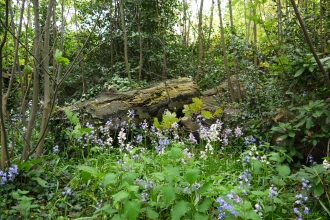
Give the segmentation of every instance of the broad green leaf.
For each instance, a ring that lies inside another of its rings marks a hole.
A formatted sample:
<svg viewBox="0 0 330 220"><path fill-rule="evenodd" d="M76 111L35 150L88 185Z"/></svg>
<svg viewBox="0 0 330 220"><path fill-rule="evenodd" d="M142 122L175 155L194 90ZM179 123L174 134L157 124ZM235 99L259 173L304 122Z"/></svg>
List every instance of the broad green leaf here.
<svg viewBox="0 0 330 220"><path fill-rule="evenodd" d="M171 113L172 112L168 111L163 115L162 126L165 128L171 128L172 124L176 122L177 123L181 120L179 119L178 119L176 114L175 112Z"/></svg>
<svg viewBox="0 0 330 220"><path fill-rule="evenodd" d="M105 187L110 184L113 184L117 182L117 175L113 173L109 173L107 174L106 174L103 180L103 184L104 186Z"/></svg>
<svg viewBox="0 0 330 220"><path fill-rule="evenodd" d="M88 173L94 176L97 176L99 174L99 170L98 172L97 168L84 165L80 165L76 167L78 168L77 169Z"/></svg>
<svg viewBox="0 0 330 220"><path fill-rule="evenodd" d="M223 109L219 108L214 112L214 114L212 115L216 116L223 113Z"/></svg>
<svg viewBox="0 0 330 220"><path fill-rule="evenodd" d="M148 164L152 163L152 160L151 159L144 156L145 155L141 155L139 156L143 159L142 160Z"/></svg>
<svg viewBox="0 0 330 220"><path fill-rule="evenodd" d="M188 170L187 168L186 175L186 179L189 184L191 184L195 183L198 177L200 170L198 169L193 169L189 168Z"/></svg>
<svg viewBox="0 0 330 220"><path fill-rule="evenodd" d="M262 219L260 217L255 211L251 210L247 213L247 218L246 219L258 220Z"/></svg>
<svg viewBox="0 0 330 220"><path fill-rule="evenodd" d="M194 216L194 219L197 220L208 220L209 218L209 216L205 214L197 212L196 212Z"/></svg>
<svg viewBox="0 0 330 220"><path fill-rule="evenodd" d="M304 67L300 68L295 74L294 77L298 77L304 72L306 68Z"/></svg>
<svg viewBox="0 0 330 220"><path fill-rule="evenodd" d="M190 208L190 203L185 201L182 201L182 200L178 202L173 208L171 212L172 220L180 220L181 217L185 215L184 214L188 212Z"/></svg>
<svg viewBox="0 0 330 220"><path fill-rule="evenodd" d="M198 191L199 194L202 194L208 190L208 189L212 188L213 185L212 182L207 182L203 184Z"/></svg>
<svg viewBox="0 0 330 220"><path fill-rule="evenodd" d="M164 202L166 207L168 207L175 199L175 190L171 185L167 185L162 188L162 192L164 195Z"/></svg>
<svg viewBox="0 0 330 220"><path fill-rule="evenodd" d="M159 215L158 213L151 209L149 207L146 212L147 218L150 219L158 219Z"/></svg>
<svg viewBox="0 0 330 220"><path fill-rule="evenodd" d="M171 156L172 160L174 160L178 159L178 158L181 154L182 153L182 149L177 147L172 147L171 150Z"/></svg>
<svg viewBox="0 0 330 220"><path fill-rule="evenodd" d="M122 177L122 180L126 182L131 185L133 185L135 183L135 179L136 179L138 175L135 173L127 172L129 173L125 173Z"/></svg>
<svg viewBox="0 0 330 220"><path fill-rule="evenodd" d="M125 191L119 191L119 192L113 195L112 196L113 200L114 200L113 202L114 204L128 197L129 195L129 193Z"/></svg>
<svg viewBox="0 0 330 220"><path fill-rule="evenodd" d="M203 110L202 109L201 114L204 118L209 119L213 117L212 113L208 111Z"/></svg>
<svg viewBox="0 0 330 220"><path fill-rule="evenodd" d="M153 126L156 128L160 128L159 129L161 128L160 124L158 120L158 118L154 118Z"/></svg>
<svg viewBox="0 0 330 220"><path fill-rule="evenodd" d="M141 204L139 202L135 201L129 201L125 203L124 208L124 212L128 218L128 219L132 220L137 219L139 215L141 210L140 208Z"/></svg>
<svg viewBox="0 0 330 220"><path fill-rule="evenodd" d="M295 137L296 133L293 131L289 131L288 134L289 137Z"/></svg>
<svg viewBox="0 0 330 220"><path fill-rule="evenodd" d="M37 159L32 159L25 162L19 164L18 167L19 170L23 170L27 172L28 171L34 166L44 160L44 159L45 158L41 157Z"/></svg>
<svg viewBox="0 0 330 220"><path fill-rule="evenodd" d="M313 186L313 191L316 196L321 196L324 192L324 188L322 184L320 182L319 184L314 187Z"/></svg>
<svg viewBox="0 0 330 220"><path fill-rule="evenodd" d="M117 214L110 220L124 220L123 216L122 218L121 215Z"/></svg>
<svg viewBox="0 0 330 220"><path fill-rule="evenodd" d="M189 117L191 113L190 114L190 109L188 105L184 105L184 109L182 111L185 116L185 117Z"/></svg>
<svg viewBox="0 0 330 220"><path fill-rule="evenodd" d="M44 180L39 177L33 177L30 179L35 180L36 180L40 186L45 187L47 187L47 181Z"/></svg>
<svg viewBox="0 0 330 220"><path fill-rule="evenodd" d="M308 117L306 121L306 129L309 129L314 126L314 122L312 117Z"/></svg>
<svg viewBox="0 0 330 220"><path fill-rule="evenodd" d="M253 172L256 174L261 174L262 172L263 163L261 161L257 160L252 160L253 168L254 168Z"/></svg>
<svg viewBox="0 0 330 220"><path fill-rule="evenodd" d="M199 205L197 209L199 212L206 213L208 211L212 204L212 200L208 197L206 197L203 202L203 203Z"/></svg>
<svg viewBox="0 0 330 220"><path fill-rule="evenodd" d="M62 51L61 51L57 49L56 48L55 55L55 59L58 64L64 65L68 65L70 63L69 59L66 58L61 55L63 55Z"/></svg>
<svg viewBox="0 0 330 220"><path fill-rule="evenodd" d="M287 177L291 172L290 168L288 166L284 165L278 165L276 168L277 171L280 176L284 178L285 177Z"/></svg>

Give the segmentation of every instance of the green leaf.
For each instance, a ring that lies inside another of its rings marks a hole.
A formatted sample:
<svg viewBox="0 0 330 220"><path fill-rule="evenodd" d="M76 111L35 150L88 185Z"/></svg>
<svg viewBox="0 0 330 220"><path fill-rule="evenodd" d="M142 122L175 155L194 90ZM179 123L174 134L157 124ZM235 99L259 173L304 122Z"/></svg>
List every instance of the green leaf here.
<svg viewBox="0 0 330 220"><path fill-rule="evenodd" d="M256 213L254 212L256 211L250 210L247 214L247 219L258 220L260 220L261 219L259 215Z"/></svg>
<svg viewBox="0 0 330 220"><path fill-rule="evenodd" d="M110 184L113 184L117 182L117 175L113 173L109 173L107 174L106 174L103 180L103 184L104 186L105 187Z"/></svg>
<svg viewBox="0 0 330 220"><path fill-rule="evenodd" d="M112 196L112 197L114 201L113 202L114 204L122 200L127 198L129 195L129 193L125 191L119 191L119 192L113 195Z"/></svg>
<svg viewBox="0 0 330 220"><path fill-rule="evenodd" d="M34 166L44 160L44 159L45 158L41 157L37 159L32 159L25 162L19 164L18 167L19 170L23 170L27 172L28 171Z"/></svg>
<svg viewBox="0 0 330 220"><path fill-rule="evenodd" d="M159 215L158 213L153 210L148 208L146 212L147 218L150 219L158 219Z"/></svg>
<svg viewBox="0 0 330 220"><path fill-rule="evenodd" d="M314 126L314 122L312 117L308 117L306 121L306 129L309 129Z"/></svg>
<svg viewBox="0 0 330 220"><path fill-rule="evenodd" d="M185 213L189 211L190 205L190 203L185 201L182 201L182 200L178 202L173 208L171 212L172 218L172 220L180 220L181 217L184 216Z"/></svg>
<svg viewBox="0 0 330 220"><path fill-rule="evenodd" d="M209 218L209 216L205 214L197 212L196 212L194 216L194 219L197 220L208 220Z"/></svg>
<svg viewBox="0 0 330 220"><path fill-rule="evenodd" d="M190 109L188 105L184 105L184 109L182 111L185 116L185 117L189 117L191 113L190 114Z"/></svg>
<svg viewBox="0 0 330 220"><path fill-rule="evenodd" d="M212 113L208 111L203 110L202 109L201 114L204 118L209 119L213 117Z"/></svg>
<svg viewBox="0 0 330 220"><path fill-rule="evenodd" d="M138 174L129 172L130 173L125 173L122 178L122 180L126 182L131 185L133 185L135 183L135 179L136 179Z"/></svg>
<svg viewBox="0 0 330 220"><path fill-rule="evenodd" d="M330 216L330 211L328 209L321 200L318 200L321 205L325 211L326 211L329 216Z"/></svg>
<svg viewBox="0 0 330 220"><path fill-rule="evenodd" d="M291 172L290 168L286 165L278 165L276 168L276 170L281 177L283 177L283 178L288 176Z"/></svg>
<svg viewBox="0 0 330 220"><path fill-rule="evenodd" d="M294 76L295 78L298 77L305 71L306 67L303 67L301 68L296 72Z"/></svg>
<svg viewBox="0 0 330 220"><path fill-rule="evenodd" d="M178 158L181 154L182 153L182 149L177 147L172 147L171 150L171 156L172 160L174 160L178 159Z"/></svg>
<svg viewBox="0 0 330 220"><path fill-rule="evenodd" d="M88 173L94 176L97 176L99 174L99 170L98 172L97 168L84 165L79 165L78 164L77 169Z"/></svg>
<svg viewBox="0 0 330 220"><path fill-rule="evenodd" d="M188 170L187 168L186 175L186 179L189 184L191 184L195 183L198 177L200 170L198 169L193 169L189 168Z"/></svg>
<svg viewBox="0 0 330 220"><path fill-rule="evenodd" d="M288 134L289 137L295 137L296 133L293 131L289 131Z"/></svg>
<svg viewBox="0 0 330 220"><path fill-rule="evenodd" d="M208 190L208 189L212 188L213 185L212 182L207 182L203 184L198 191L199 194L202 194Z"/></svg>
<svg viewBox="0 0 330 220"><path fill-rule="evenodd" d="M316 196L321 196L324 192L324 188L322 184L321 183L319 184L314 187L313 186L313 191Z"/></svg>
<svg viewBox="0 0 330 220"><path fill-rule="evenodd" d="M118 211L114 209L113 209L110 204L106 204L99 209L94 212L94 214L100 212L104 211L106 213L110 215L115 213Z"/></svg>
<svg viewBox="0 0 330 220"><path fill-rule="evenodd" d="M216 116L223 113L223 109L219 108L214 112L214 114L212 115Z"/></svg>
<svg viewBox="0 0 330 220"><path fill-rule="evenodd" d="M261 174L262 172L261 170L263 166L263 163L261 161L257 160L252 160L253 168L254 168L253 172L256 174Z"/></svg>
<svg viewBox="0 0 330 220"><path fill-rule="evenodd" d="M33 177L30 179L35 180L36 180L40 186L45 187L47 187L47 181L44 180L39 177Z"/></svg>
<svg viewBox="0 0 330 220"><path fill-rule="evenodd" d="M166 207L168 207L175 199L175 189L170 185L166 186L165 185L162 189L162 193L164 194L164 202Z"/></svg>
<svg viewBox="0 0 330 220"><path fill-rule="evenodd" d="M129 201L125 203L124 208L124 212L128 218L128 219L132 220L137 219L139 215L141 210L140 211L140 206L141 204L139 202L135 201Z"/></svg>
<svg viewBox="0 0 330 220"><path fill-rule="evenodd" d="M55 55L55 59L58 64L64 65L68 65L70 63L69 59L66 58L62 56L63 52L57 49L56 49Z"/></svg>
<svg viewBox="0 0 330 220"><path fill-rule="evenodd" d="M175 112L171 113L170 111L165 111L167 112L163 115L162 126L164 128L171 128L172 124L176 122L177 123L181 120L179 119L178 119L176 114Z"/></svg>
<svg viewBox="0 0 330 220"><path fill-rule="evenodd" d="M160 128L159 129L161 128L160 124L158 120L158 118L154 118L153 126L156 128Z"/></svg>
<svg viewBox="0 0 330 220"><path fill-rule="evenodd" d="M203 203L199 205L197 209L199 212L206 213L208 211L212 204L212 200L208 197L206 197L203 202Z"/></svg>

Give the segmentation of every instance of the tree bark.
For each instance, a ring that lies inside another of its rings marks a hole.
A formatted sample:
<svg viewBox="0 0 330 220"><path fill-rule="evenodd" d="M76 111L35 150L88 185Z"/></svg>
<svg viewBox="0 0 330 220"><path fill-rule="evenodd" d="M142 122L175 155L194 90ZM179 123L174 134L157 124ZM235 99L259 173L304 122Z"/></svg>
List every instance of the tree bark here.
<svg viewBox="0 0 330 220"><path fill-rule="evenodd" d="M128 61L128 43L126 30L124 17L123 0L120 0L120 8L121 24L123 33L124 41L124 51L125 61L126 71L128 78L128 79L130 83L130 87L132 88L131 76L130 69Z"/></svg>
<svg viewBox="0 0 330 220"><path fill-rule="evenodd" d="M196 81L198 81L200 77L202 71L203 53L203 39L202 26L203 18L202 20L203 12L203 4L204 0L201 0L201 2L199 14L198 32L198 67L196 77Z"/></svg>
<svg viewBox="0 0 330 220"><path fill-rule="evenodd" d="M227 54L224 33L223 23L222 20L221 6L221 2L222 1L218 0L218 8L219 14L220 26L221 38L223 54L224 63L226 71L227 78L228 84L228 89L229 87L232 102L234 102L234 93L233 88L230 77L230 72L228 64Z"/></svg>
<svg viewBox="0 0 330 220"><path fill-rule="evenodd" d="M328 89L330 89L330 82L329 77L320 60L309 37L307 30L305 26L304 22L301 17L296 4L294 0L290 0L293 7L298 20L305 37L307 43L310 49L310 50L314 57L320 69L322 74L323 74L324 80L326 84Z"/></svg>
<svg viewBox="0 0 330 220"><path fill-rule="evenodd" d="M9 168L11 166L7 142L7 136L4 118L4 113L2 109L2 104L3 106L2 99L3 93L2 82L4 77L3 76L3 68L2 64L3 60L3 49L5 44L7 40L8 18L9 20L9 0L6 0L5 4L6 9L4 10L6 11L5 18L5 24L1 23L5 26L4 34L3 38L0 44L0 75L1 79L0 84L0 111L1 131L1 146L2 144L1 153L1 158L0 169L4 170L7 166L8 164Z"/></svg>

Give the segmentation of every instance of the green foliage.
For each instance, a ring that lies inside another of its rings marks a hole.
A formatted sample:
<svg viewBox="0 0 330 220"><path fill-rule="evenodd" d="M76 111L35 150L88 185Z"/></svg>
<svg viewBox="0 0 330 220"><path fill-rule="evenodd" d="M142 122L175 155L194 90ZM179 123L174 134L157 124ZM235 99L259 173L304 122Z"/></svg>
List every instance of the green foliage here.
<svg viewBox="0 0 330 220"><path fill-rule="evenodd" d="M181 120L179 119L178 119L176 114L175 112L171 113L168 109L162 116L162 121L163 122L159 123L158 118L154 118L154 121L153 126L160 129L167 129L171 128L171 126L175 123L177 123Z"/></svg>
<svg viewBox="0 0 330 220"><path fill-rule="evenodd" d="M184 113L185 117L187 117L191 116L191 114L197 115L201 114L200 115L207 119L214 118L212 117L220 114L224 111L221 108L217 109L213 114L210 112L202 109L207 105L205 104L204 104L202 100L198 98L194 98L191 100L194 102L188 105L184 105L184 108L182 112Z"/></svg>
<svg viewBox="0 0 330 220"><path fill-rule="evenodd" d="M70 62L68 58L63 57L63 52L57 49L56 50L55 55L55 59L58 64L63 65L68 65Z"/></svg>

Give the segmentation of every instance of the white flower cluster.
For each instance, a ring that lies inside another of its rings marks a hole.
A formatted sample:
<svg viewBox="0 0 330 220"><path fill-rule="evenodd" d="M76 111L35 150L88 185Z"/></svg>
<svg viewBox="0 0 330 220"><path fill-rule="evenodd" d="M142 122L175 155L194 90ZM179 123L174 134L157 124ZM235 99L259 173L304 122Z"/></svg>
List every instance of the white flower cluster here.
<svg viewBox="0 0 330 220"><path fill-rule="evenodd" d="M324 168L330 170L330 162L329 161L325 159L323 162L323 164Z"/></svg>

